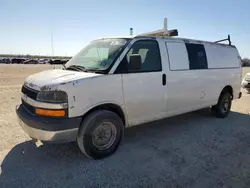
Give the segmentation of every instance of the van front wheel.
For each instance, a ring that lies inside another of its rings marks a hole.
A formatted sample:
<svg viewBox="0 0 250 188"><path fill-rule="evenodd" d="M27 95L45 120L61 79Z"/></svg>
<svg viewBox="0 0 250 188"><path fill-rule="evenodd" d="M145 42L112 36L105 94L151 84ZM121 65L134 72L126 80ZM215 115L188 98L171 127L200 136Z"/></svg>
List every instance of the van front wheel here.
<svg viewBox="0 0 250 188"><path fill-rule="evenodd" d="M117 149L119 145L123 135L124 130L124 126L122 121L118 115L113 112L106 110L98 110L89 114L83 121L80 127L77 138L77 142L80 149L85 155L93 159L100 159L108 156L114 153Z"/></svg>
<svg viewBox="0 0 250 188"><path fill-rule="evenodd" d="M226 118L229 113L231 108L232 98L231 94L228 92L223 92L220 97L218 102L217 105L213 106L212 109L212 110L216 117L221 118Z"/></svg>

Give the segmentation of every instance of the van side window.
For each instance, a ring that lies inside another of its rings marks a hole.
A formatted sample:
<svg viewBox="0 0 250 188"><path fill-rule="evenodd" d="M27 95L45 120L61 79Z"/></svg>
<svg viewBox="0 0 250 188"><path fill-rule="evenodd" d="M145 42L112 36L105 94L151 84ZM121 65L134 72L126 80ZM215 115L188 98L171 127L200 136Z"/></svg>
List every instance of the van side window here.
<svg viewBox="0 0 250 188"><path fill-rule="evenodd" d="M200 44L187 43L185 44L187 49L189 60L189 68L190 70L201 69L207 69L208 67L207 59L205 50L204 45Z"/></svg>
<svg viewBox="0 0 250 188"><path fill-rule="evenodd" d="M189 62L187 50L184 42L176 41L167 41L166 43L167 53L168 51L169 62L169 66L171 71L188 70L189 70Z"/></svg>
<svg viewBox="0 0 250 188"><path fill-rule="evenodd" d="M129 65L128 67L130 56L133 54L139 54L141 57L142 62L141 67L141 69L135 72L152 72L161 71L162 69L161 62L161 58L157 41L151 40L142 40L134 43L130 49L127 54L124 58L120 63L115 72L116 73L130 73L135 71L132 71L128 70Z"/></svg>

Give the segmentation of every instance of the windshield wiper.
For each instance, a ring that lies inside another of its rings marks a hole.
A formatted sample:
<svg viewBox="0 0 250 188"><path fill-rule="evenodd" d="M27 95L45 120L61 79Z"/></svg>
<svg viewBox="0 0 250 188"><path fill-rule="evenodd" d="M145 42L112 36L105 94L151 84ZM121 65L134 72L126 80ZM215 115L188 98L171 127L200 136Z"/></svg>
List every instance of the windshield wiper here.
<svg viewBox="0 0 250 188"><path fill-rule="evenodd" d="M103 74L104 74L104 71L96 69L87 69L86 72L98 73Z"/></svg>
<svg viewBox="0 0 250 188"><path fill-rule="evenodd" d="M66 70L74 70L86 72L86 71L85 67L77 65L72 65L68 67L67 66Z"/></svg>
<svg viewBox="0 0 250 188"><path fill-rule="evenodd" d="M72 65L68 67L64 70L73 70L85 72L97 73L104 74L105 72L105 71L98 69L93 69L95 68L91 69L86 69L85 67L77 65Z"/></svg>
<svg viewBox="0 0 250 188"><path fill-rule="evenodd" d="M105 74L105 70L100 69L96 68L90 68L92 67L86 69L87 72L91 72L96 73Z"/></svg>

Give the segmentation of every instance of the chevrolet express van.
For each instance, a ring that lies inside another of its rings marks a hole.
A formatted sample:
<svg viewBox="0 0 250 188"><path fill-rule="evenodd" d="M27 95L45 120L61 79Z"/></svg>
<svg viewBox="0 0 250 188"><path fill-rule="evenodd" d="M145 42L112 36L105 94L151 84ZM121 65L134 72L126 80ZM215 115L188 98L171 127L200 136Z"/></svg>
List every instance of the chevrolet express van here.
<svg viewBox="0 0 250 188"><path fill-rule="evenodd" d="M232 101L241 97L241 69L240 58L237 48L230 44L226 44L154 35L141 35L137 36L103 38L91 42L70 60L66 63L64 68L43 71L29 76L25 79L21 92L22 103L16 107L16 111L20 124L26 133L33 139L50 142L69 142L76 141L81 151L92 159L97 159L107 157L116 151L121 141L125 128L193 111L207 107L211 107L216 117L224 118L229 114Z"/></svg>

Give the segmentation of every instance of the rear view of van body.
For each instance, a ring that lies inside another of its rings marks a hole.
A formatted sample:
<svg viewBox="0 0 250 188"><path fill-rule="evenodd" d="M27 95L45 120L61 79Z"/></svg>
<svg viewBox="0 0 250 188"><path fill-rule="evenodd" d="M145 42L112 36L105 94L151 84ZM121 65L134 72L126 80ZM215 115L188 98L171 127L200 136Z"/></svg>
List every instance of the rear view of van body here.
<svg viewBox="0 0 250 188"><path fill-rule="evenodd" d="M217 117L224 118L229 114L232 100L241 97L241 75L240 56L235 46L195 40L157 36L130 36L128 37L106 38L93 41L66 63L66 68L45 71L31 75L26 79L22 89L22 104L17 106L17 113L22 127L29 136L42 141L59 142L66 142L77 141L78 145L82 152L91 158L96 159L105 157L115 152L118 147L123 135L125 127L133 126L212 106L212 110Z"/></svg>

